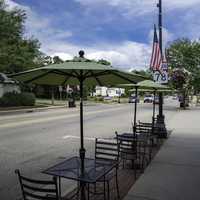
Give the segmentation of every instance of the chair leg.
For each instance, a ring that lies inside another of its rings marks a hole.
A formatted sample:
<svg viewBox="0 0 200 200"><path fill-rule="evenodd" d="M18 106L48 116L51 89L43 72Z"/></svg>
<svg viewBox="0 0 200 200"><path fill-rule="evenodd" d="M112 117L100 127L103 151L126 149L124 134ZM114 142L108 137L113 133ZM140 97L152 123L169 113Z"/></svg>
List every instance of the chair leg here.
<svg viewBox="0 0 200 200"><path fill-rule="evenodd" d="M107 196L108 200L110 200L110 192L109 181L107 181Z"/></svg>
<svg viewBox="0 0 200 200"><path fill-rule="evenodd" d="M61 178L60 176L58 180L59 182L59 197L61 200Z"/></svg>
<svg viewBox="0 0 200 200"><path fill-rule="evenodd" d="M94 183L94 193L96 193L96 183Z"/></svg>
<svg viewBox="0 0 200 200"><path fill-rule="evenodd" d="M88 200L89 200L90 194L90 187L89 183L87 184L88 190Z"/></svg>
<svg viewBox="0 0 200 200"><path fill-rule="evenodd" d="M137 177L136 178L137 174L136 176L136 170L137 170L135 166L135 162L136 161L132 160L132 168L133 166L135 181Z"/></svg>
<svg viewBox="0 0 200 200"><path fill-rule="evenodd" d="M141 170L140 170L142 174L144 171L144 155L143 155L141 163Z"/></svg>
<svg viewBox="0 0 200 200"><path fill-rule="evenodd" d="M116 168L116 182L117 196L119 200L120 198L119 190L118 179L118 173Z"/></svg>
<svg viewBox="0 0 200 200"><path fill-rule="evenodd" d="M105 186L106 188L105 183L106 185L105 180L105 175L104 177L104 200L106 199L106 195Z"/></svg>

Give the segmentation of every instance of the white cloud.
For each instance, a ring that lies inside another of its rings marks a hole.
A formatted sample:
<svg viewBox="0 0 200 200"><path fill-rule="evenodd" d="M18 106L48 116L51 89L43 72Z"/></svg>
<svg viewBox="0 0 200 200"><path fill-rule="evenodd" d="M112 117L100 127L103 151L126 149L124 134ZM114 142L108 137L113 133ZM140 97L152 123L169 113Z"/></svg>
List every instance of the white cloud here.
<svg viewBox="0 0 200 200"><path fill-rule="evenodd" d="M151 53L151 45L139 43L131 41L125 41L117 44L101 43L92 46L74 45L70 43L64 42L63 38L66 38L72 36L72 33L70 31L66 31L56 30L52 28L49 19L45 19L40 16L29 7L18 4L10 0L7 0L7 5L8 3L10 9L17 7L25 10L28 17L26 26L27 26L28 33L29 35L33 34L36 38L38 38L42 44L41 50L49 55L54 56L58 56L64 60L72 59L76 55L78 55L78 51L82 48L85 52L87 58L92 59L105 59L111 62L113 66L115 66L128 69L133 67L138 68L143 68L148 66ZM112 0L110 3L114 6L120 2ZM89 0L86 0L86 3L89 3ZM126 6L129 6L128 2Z"/></svg>
<svg viewBox="0 0 200 200"><path fill-rule="evenodd" d="M163 48L165 48L168 44L170 42L176 39L174 34L169 31L168 29L164 28L162 29L163 39ZM154 31L152 28L149 33L148 39L149 37L149 43L152 44L153 42L153 37ZM158 32L157 33L158 35Z"/></svg>
<svg viewBox="0 0 200 200"><path fill-rule="evenodd" d="M36 12L30 8L30 7L18 4L11 0L6 0L7 4L9 5L9 9L16 7L23 9L26 11L28 18L26 24L27 36L33 35L38 38L41 43L41 50L47 54L53 56L58 56L65 60L70 59L77 55L79 50L82 49L85 51L87 58L94 59L105 59L111 62L113 66L116 66L122 68L148 68L151 54L152 45L153 31L151 30L149 34L149 43L147 44L130 41L126 41L120 42L114 44L110 43L100 43L93 45L87 46L81 45L75 45L66 41L66 38L73 36L73 33L69 30L58 30L53 27L49 18L43 18ZM157 0L111 0L74 0L86 6L97 6L99 10L99 5L116 7L121 11L124 16L129 16L144 15L154 10ZM167 0L163 2L167 9L182 8L186 8L191 6L195 6L200 3L200 0L192 0L188 1L182 0ZM191 13L185 16L184 22L186 22L184 28L186 30L188 26L192 33L196 33L195 38L199 32L197 28L192 28L192 25L196 25L193 20L196 19L196 15L192 15ZM164 28L163 31L163 38L164 44L175 39L175 35L168 30ZM190 24L188 20L188 19L190 19Z"/></svg>
<svg viewBox="0 0 200 200"><path fill-rule="evenodd" d="M63 60L66 61L64 60L69 60L73 59L73 56L70 54L61 52L57 52L53 54L52 53L51 57L58 56Z"/></svg>
<svg viewBox="0 0 200 200"><path fill-rule="evenodd" d="M94 5L92 6L99 4L107 4L108 6L121 7L131 8L132 6L132 9L138 9L138 7L143 7L144 9L152 6L157 4L160 1L156 0L125 0L127 1L121 0L83 0L73 0L80 3L84 5ZM169 8L183 8L193 6L200 3L200 0L165 0L164 2L163 0L163 5Z"/></svg>
<svg viewBox="0 0 200 200"><path fill-rule="evenodd" d="M99 60L100 59L105 59L111 62L113 66L126 69L132 68L134 67L135 69L148 68L150 56L151 56L151 45L143 44L130 41L126 41L118 44L98 44L94 46L90 47L84 46L79 46L73 45L69 43L68 44L51 43L45 47L44 45L44 50L50 54L48 55L56 55L60 57L64 60L73 58L73 57L78 55L78 51L82 49L83 50L85 51L85 57L91 59ZM57 52L58 53L52 53L56 48Z"/></svg>
<svg viewBox="0 0 200 200"><path fill-rule="evenodd" d="M25 34L25 35L29 37L32 36L39 39L42 43L48 38L49 41L66 39L67 38L72 36L73 35L71 31L61 30L52 28L51 24L51 20L48 18L41 17L37 12L33 11L30 7L19 4L11 0L7 0L5 1L8 6L7 10L8 9L12 9L17 8L24 10L25 10L26 14L27 14L27 18L25 26L26 27Z"/></svg>
<svg viewBox="0 0 200 200"><path fill-rule="evenodd" d="M183 0L169 0L165 2L167 7L172 8L170 9L177 8L175 9L180 8L187 8L192 6L196 6L196 5L200 4L200 0L185 0L187 1Z"/></svg>
<svg viewBox="0 0 200 200"><path fill-rule="evenodd" d="M8 5L8 8L6 9L13 9L20 6L18 5L20 4L18 4L11 0L5 0L6 5Z"/></svg>
<svg viewBox="0 0 200 200"><path fill-rule="evenodd" d="M110 61L114 66L118 66L125 67L123 66L128 65L130 64L129 61L128 55L127 55L122 52L114 50L106 51L101 50L97 50L93 53L89 53L87 56L87 58L92 59L98 60L103 59Z"/></svg>
<svg viewBox="0 0 200 200"><path fill-rule="evenodd" d="M108 6L117 8L121 11L124 16L139 16L155 11L158 0L111 0L73 0L85 6L94 7L98 8L100 4L101 5L105 7ZM188 8L193 6L200 5L200 0L167 0L163 1L163 6L165 9L166 10L179 9Z"/></svg>

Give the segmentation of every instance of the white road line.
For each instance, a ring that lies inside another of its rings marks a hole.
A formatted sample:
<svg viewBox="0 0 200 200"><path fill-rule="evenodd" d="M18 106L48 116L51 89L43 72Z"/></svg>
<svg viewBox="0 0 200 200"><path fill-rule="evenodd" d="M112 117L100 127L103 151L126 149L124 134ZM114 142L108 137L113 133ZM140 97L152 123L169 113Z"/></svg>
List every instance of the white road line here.
<svg viewBox="0 0 200 200"><path fill-rule="evenodd" d="M47 122L63 119L65 119L79 116L79 113L74 113L74 114L58 116L42 118L35 119L31 119L26 121L11 122L3 124L0 124L0 128L8 128L22 126L26 125L42 123ZM85 112L84 115L85 116L93 114L101 113L106 112L114 111L123 109L125 107L120 107L116 108L116 107L114 108L101 110L95 111Z"/></svg>
<svg viewBox="0 0 200 200"><path fill-rule="evenodd" d="M78 136L68 135L66 135L61 138L63 139L80 139L80 137ZM84 137L84 140L95 140L95 138L89 137Z"/></svg>

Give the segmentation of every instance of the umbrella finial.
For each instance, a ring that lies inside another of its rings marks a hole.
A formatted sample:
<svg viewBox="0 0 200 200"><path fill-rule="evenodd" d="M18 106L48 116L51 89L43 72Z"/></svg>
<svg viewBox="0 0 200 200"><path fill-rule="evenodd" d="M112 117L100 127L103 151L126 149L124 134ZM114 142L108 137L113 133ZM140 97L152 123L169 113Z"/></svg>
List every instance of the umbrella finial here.
<svg viewBox="0 0 200 200"><path fill-rule="evenodd" d="M85 52L82 50L79 51L79 56L80 58L84 58L84 56Z"/></svg>

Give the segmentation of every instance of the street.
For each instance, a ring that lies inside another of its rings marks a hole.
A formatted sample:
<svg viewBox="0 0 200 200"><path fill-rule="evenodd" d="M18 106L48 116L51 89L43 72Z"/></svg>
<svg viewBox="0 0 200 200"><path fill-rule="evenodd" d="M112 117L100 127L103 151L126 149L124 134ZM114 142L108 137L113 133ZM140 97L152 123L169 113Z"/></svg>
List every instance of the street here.
<svg viewBox="0 0 200 200"><path fill-rule="evenodd" d="M14 172L15 169L20 169L25 174L36 178L46 176L41 174L41 171L60 161L73 155L78 155L79 143L79 108L67 109L69 108L60 108L58 109L45 110L40 112L34 112L21 114L5 115L0 117L0 178L0 200L18 200L21 195L17 177ZM113 138L115 131L122 132L132 132L132 127L131 123L133 119L134 104L97 104L95 105L88 105L84 107L84 130L86 154L87 157L93 157L94 153L94 137L107 138ZM139 104L138 109L138 120L146 121L150 121L152 116L152 104ZM172 119L177 110L177 102L170 99L165 101L164 108L164 113L166 118L166 122Z"/></svg>

